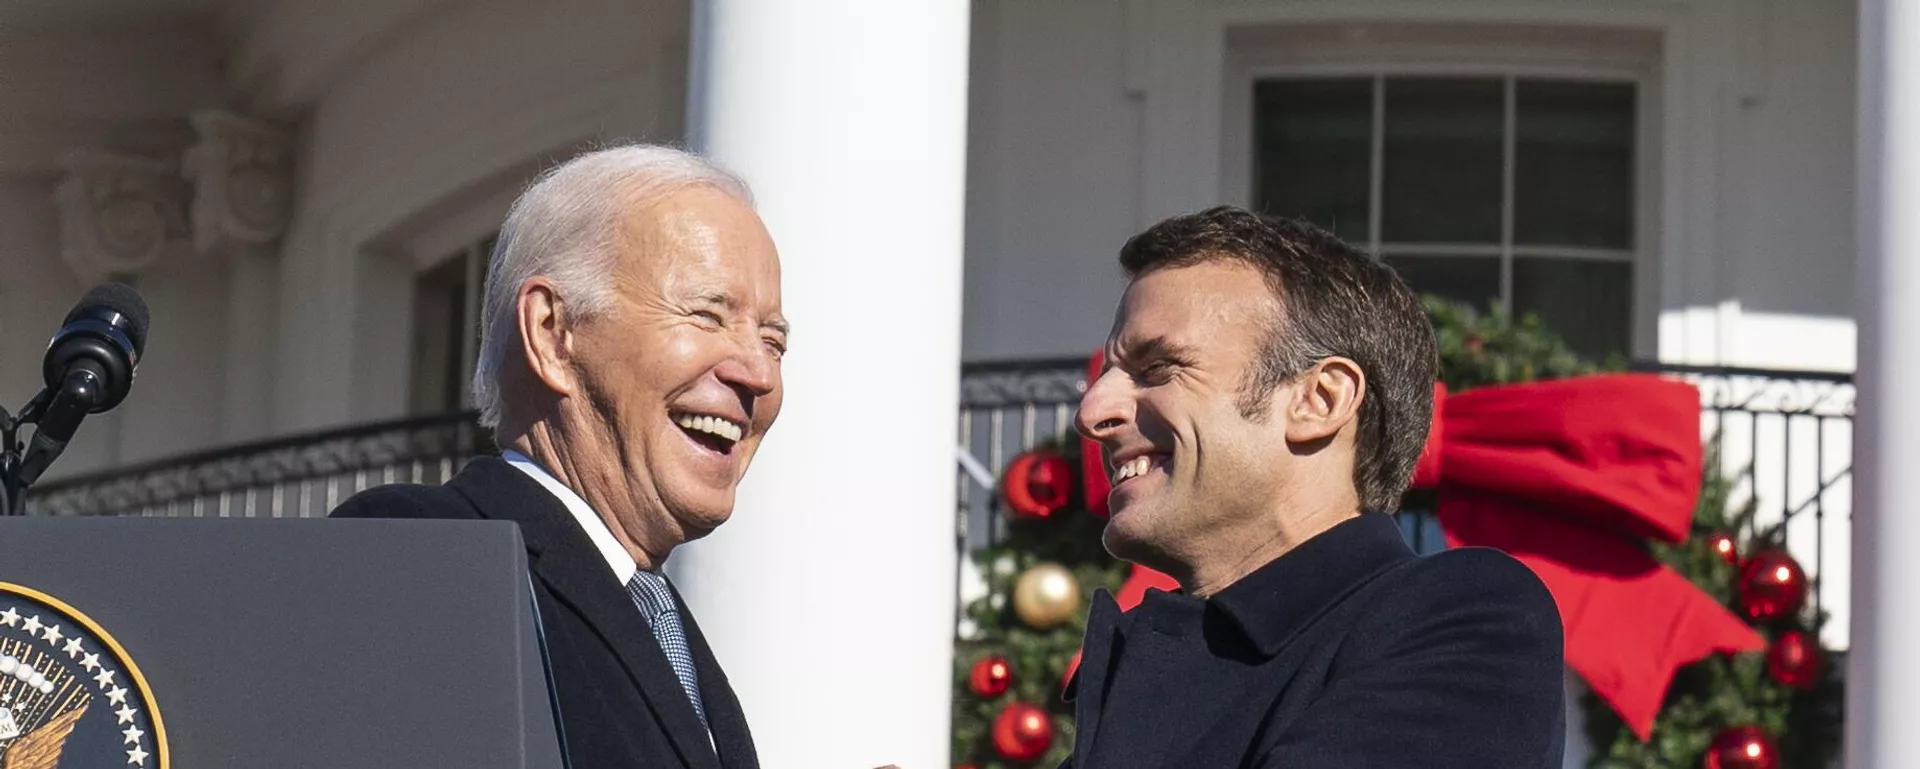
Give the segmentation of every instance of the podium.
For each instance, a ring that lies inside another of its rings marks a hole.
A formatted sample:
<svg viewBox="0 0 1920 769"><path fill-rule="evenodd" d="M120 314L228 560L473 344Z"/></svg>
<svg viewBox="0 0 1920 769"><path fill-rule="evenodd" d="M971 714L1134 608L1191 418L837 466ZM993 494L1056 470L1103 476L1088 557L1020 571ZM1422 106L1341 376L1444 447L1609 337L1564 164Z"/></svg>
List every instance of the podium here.
<svg viewBox="0 0 1920 769"><path fill-rule="evenodd" d="M522 541L512 523L465 521L30 518L0 519L0 766L89 767L475 768L558 769L562 763Z"/></svg>

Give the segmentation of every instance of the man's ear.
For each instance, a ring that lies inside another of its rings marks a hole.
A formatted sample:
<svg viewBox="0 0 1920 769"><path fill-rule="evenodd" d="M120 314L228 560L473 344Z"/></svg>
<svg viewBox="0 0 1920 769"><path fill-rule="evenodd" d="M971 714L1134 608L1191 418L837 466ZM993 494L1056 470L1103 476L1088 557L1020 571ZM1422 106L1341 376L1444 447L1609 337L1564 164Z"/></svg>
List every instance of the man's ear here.
<svg viewBox="0 0 1920 769"><path fill-rule="evenodd" d="M577 396L578 382L571 363L574 358L572 324L567 307L553 284L545 277L536 276L523 283L517 296L515 307L523 355L534 378L555 394L565 397Z"/></svg>
<svg viewBox="0 0 1920 769"><path fill-rule="evenodd" d="M1288 402L1287 440L1291 443L1307 443L1330 439L1357 419L1366 387L1364 373L1354 361L1341 357L1328 357L1317 362L1299 376L1293 396Z"/></svg>

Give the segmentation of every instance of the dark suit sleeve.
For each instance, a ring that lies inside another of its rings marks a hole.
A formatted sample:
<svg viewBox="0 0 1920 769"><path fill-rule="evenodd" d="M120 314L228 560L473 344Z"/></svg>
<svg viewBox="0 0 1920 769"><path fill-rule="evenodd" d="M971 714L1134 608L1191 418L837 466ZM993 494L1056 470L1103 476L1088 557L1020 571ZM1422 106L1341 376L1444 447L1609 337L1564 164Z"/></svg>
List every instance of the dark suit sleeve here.
<svg viewBox="0 0 1920 769"><path fill-rule="evenodd" d="M329 513L328 518L380 518L419 519L444 517L447 513L435 509L426 497L435 490L427 487L386 486L367 490L348 498Z"/></svg>
<svg viewBox="0 0 1920 769"><path fill-rule="evenodd" d="M1464 548L1433 557L1387 589L1385 598L1356 627L1332 666L1324 692L1284 733L1258 766L1293 769L1328 769L1370 766L1471 767L1475 769L1540 769L1561 767L1565 735L1562 629L1553 598L1528 568L1502 553Z"/></svg>

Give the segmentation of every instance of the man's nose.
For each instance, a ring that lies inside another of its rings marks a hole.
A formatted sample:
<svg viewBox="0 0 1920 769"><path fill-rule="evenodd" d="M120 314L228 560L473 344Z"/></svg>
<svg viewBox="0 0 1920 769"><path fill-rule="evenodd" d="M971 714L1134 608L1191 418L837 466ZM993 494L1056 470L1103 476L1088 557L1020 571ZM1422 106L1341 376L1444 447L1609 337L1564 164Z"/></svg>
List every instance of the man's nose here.
<svg viewBox="0 0 1920 769"><path fill-rule="evenodd" d="M1080 402L1075 418L1076 429L1082 436L1099 441L1110 440L1119 429L1133 420L1133 402L1129 392L1129 383L1124 373L1115 368L1102 373L1097 379L1090 383Z"/></svg>
<svg viewBox="0 0 1920 769"><path fill-rule="evenodd" d="M740 345L718 368L716 373L724 383L742 390L756 397L763 397L772 393L779 385L779 370L775 352L757 338Z"/></svg>

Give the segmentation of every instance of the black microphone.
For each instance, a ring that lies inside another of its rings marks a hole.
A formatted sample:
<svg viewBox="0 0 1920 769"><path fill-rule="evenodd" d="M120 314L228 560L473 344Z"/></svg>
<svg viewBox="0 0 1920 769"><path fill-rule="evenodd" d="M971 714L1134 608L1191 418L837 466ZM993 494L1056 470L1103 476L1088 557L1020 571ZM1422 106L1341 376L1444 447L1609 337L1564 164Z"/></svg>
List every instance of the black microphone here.
<svg viewBox="0 0 1920 769"><path fill-rule="evenodd" d="M104 412L118 405L129 393L146 340L149 318L145 303L134 289L120 283L104 283L90 290L72 310L50 342L42 368L46 388L35 401L42 406L34 417L36 429L18 475L22 486L30 485L61 454L86 415Z"/></svg>

